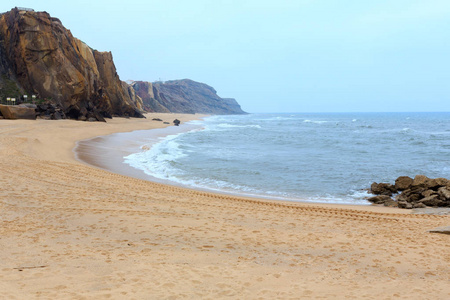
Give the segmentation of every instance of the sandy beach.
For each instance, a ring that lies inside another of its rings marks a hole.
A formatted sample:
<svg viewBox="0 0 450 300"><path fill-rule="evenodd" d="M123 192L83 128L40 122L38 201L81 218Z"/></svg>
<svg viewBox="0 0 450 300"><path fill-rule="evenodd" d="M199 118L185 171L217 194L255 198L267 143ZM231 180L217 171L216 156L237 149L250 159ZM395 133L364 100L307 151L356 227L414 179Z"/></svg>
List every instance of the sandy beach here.
<svg viewBox="0 0 450 300"><path fill-rule="evenodd" d="M106 123L94 122L27 120L0 120L0 291L0 299L326 299L450 299L450 235L427 232L433 228L450 225L450 216L413 214L408 210L370 206L350 206L283 202L244 198L185 189L121 175L85 164L77 160L73 150L78 141L118 132L165 127L151 118L160 118L171 123L176 117L183 122L203 117L199 115L149 114L146 119L113 118Z"/></svg>

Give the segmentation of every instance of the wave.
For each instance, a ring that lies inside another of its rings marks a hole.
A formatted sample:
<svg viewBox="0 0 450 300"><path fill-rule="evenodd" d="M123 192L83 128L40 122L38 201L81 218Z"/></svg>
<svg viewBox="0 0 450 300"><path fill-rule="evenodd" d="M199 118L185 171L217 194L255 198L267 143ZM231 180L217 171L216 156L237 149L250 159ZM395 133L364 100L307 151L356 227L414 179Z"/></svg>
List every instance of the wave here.
<svg viewBox="0 0 450 300"><path fill-rule="evenodd" d="M320 124L327 123L330 121L316 121L307 119L302 122L307 123Z"/></svg>
<svg viewBox="0 0 450 300"><path fill-rule="evenodd" d="M297 120L297 118L293 115L290 116L292 117L281 117L279 116L275 117L263 118L253 119L256 121L284 121L293 120Z"/></svg>
<svg viewBox="0 0 450 300"><path fill-rule="evenodd" d="M180 185L226 193L235 193L244 195L296 201L306 201L353 204L368 204L365 198L369 195L361 189L382 178L395 178L403 174L428 173L430 177L443 177L450 172L446 163L449 153L450 122L445 119L435 121L426 119L406 121L401 117L362 115L304 115L283 115L213 116L194 124L204 126L193 133L186 133L179 139L175 136L168 137L153 145L142 147L141 153L131 155L125 158L127 163L153 177Z"/></svg>
<svg viewBox="0 0 450 300"><path fill-rule="evenodd" d="M259 125L238 125L226 123L220 123L222 124L218 124L217 127L222 128L256 128L260 129L263 128Z"/></svg>
<svg viewBox="0 0 450 300"><path fill-rule="evenodd" d="M161 141L155 144L151 147L145 145L141 147L142 151L124 157L124 162L135 168L143 171L147 174L156 178L172 180L173 174L177 174L174 172L181 172L181 170L175 170L174 167L179 159L187 156L186 152L181 149L179 144L176 140L181 134L176 135L171 135L166 137Z"/></svg>

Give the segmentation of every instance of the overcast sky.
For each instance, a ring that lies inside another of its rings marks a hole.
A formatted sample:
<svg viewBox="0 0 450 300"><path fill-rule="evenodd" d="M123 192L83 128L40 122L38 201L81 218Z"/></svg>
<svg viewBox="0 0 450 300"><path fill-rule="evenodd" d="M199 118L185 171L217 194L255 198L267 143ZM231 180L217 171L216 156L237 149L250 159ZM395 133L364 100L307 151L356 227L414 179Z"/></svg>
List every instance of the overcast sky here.
<svg viewBox="0 0 450 300"><path fill-rule="evenodd" d="M39 11L45 11L60 19L65 27L71 30L72 34L96 50L112 52L119 75L122 80L138 80L151 81L189 78L213 86L221 97L233 97L249 112L315 112L450 111L450 0L375 0L371 1L351 0L193 0L183 1L179 0L77 1L1 1L0 11L7 11L16 6L33 8Z"/></svg>

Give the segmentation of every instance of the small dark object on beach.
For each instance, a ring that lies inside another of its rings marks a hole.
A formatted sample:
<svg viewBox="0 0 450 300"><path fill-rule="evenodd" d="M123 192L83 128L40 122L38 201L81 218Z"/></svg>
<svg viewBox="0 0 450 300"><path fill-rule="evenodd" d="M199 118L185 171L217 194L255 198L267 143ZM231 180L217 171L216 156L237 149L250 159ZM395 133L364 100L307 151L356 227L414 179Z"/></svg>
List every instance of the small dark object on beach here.
<svg viewBox="0 0 450 300"><path fill-rule="evenodd" d="M444 227L440 227L433 229L432 229L427 232L433 233L437 233L450 235L450 226L446 226Z"/></svg>
<svg viewBox="0 0 450 300"><path fill-rule="evenodd" d="M163 122L163 124L171 124L168 122Z"/></svg>
<svg viewBox="0 0 450 300"><path fill-rule="evenodd" d="M176 119L173 121L173 122L175 126L179 126L180 122L181 124L180 120Z"/></svg>
<svg viewBox="0 0 450 300"><path fill-rule="evenodd" d="M162 119L158 118L154 118L151 120L156 121L164 121Z"/></svg>

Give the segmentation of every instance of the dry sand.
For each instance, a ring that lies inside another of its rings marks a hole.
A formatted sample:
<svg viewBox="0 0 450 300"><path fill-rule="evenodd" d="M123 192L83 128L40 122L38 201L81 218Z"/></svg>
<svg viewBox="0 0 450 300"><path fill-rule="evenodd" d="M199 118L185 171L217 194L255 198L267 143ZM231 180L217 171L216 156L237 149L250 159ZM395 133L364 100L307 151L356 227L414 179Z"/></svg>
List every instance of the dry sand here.
<svg viewBox="0 0 450 300"><path fill-rule="evenodd" d="M219 298L248 299L450 299L450 236L426 231L436 227L449 225L450 216L414 215L408 211L367 206L353 207L349 206L289 203L247 199L173 187L116 174L86 165L77 161L72 150L77 140L118 132L162 126L160 122L151 121L152 115L147 120L118 118L104 123L94 123L70 121L52 121L0 120L0 263L0 299L104 299L215 299ZM183 121L199 116L155 115L170 122L176 117Z"/></svg>

